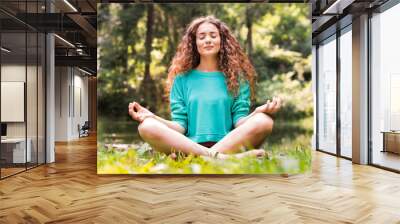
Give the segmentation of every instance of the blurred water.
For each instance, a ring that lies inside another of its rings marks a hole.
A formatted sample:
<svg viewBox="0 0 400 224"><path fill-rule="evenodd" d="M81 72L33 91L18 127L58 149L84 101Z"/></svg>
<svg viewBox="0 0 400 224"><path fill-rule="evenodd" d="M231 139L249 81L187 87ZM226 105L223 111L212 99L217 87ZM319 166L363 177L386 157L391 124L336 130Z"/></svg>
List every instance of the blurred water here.
<svg viewBox="0 0 400 224"><path fill-rule="evenodd" d="M103 117L98 117L97 125L98 129L97 138L98 142L103 143L113 143L128 144L135 143L142 140L140 138L137 131L138 123L132 120L130 121L124 119L108 117L101 116Z"/></svg>

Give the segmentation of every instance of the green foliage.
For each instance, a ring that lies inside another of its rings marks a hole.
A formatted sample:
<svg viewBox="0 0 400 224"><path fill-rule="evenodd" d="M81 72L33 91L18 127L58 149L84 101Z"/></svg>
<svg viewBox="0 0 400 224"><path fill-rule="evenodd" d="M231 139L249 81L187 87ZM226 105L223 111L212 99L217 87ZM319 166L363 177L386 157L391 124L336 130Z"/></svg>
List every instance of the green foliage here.
<svg viewBox="0 0 400 224"><path fill-rule="evenodd" d="M98 49L99 53L98 90L99 112L102 116L117 117L125 117L127 103L135 100L140 102L143 97L148 95L146 91L152 92L150 99L146 97L147 104L151 105L162 115L168 115L168 105L161 100L168 67L170 63L187 25L195 18L200 16L213 15L225 22L230 28L244 49L248 52L258 74L258 82L262 83L284 73L292 73L291 78L306 83L310 81L311 30L308 4L207 4L154 4L154 13L150 71L150 80L156 84L141 86L152 86L153 89L139 88L144 81L146 57L145 59L146 19L145 4L98 4ZM274 94L279 95L279 88L275 88ZM296 105L304 102L294 102L289 107ZM264 95L263 90L256 90L259 94ZM273 85L277 82L269 82L268 86ZM302 114L305 110L295 110ZM307 84L302 84L301 87L307 88ZM249 40L249 32L253 34ZM299 87L298 91L305 91ZM257 105L263 102L258 100ZM286 108L289 112L292 108Z"/></svg>
<svg viewBox="0 0 400 224"><path fill-rule="evenodd" d="M289 72L289 73L277 75L272 78L272 80L268 79L259 83L258 82L257 101L260 105L261 104L272 98L274 96L280 96L283 101L283 105L281 109L278 114L279 118L283 120L292 120L312 116L313 114L313 99L311 87L311 82L302 82L296 79L292 78L294 74L293 72Z"/></svg>
<svg viewBox="0 0 400 224"><path fill-rule="evenodd" d="M311 28L310 24L309 11L310 11L308 7L300 7L295 4L277 4L270 13L266 14L265 16L272 19L272 18L277 21L270 26L272 37L271 42L275 45L277 45L285 49L292 51L300 52L303 56L307 57L310 53L311 49ZM265 19L265 21L269 19Z"/></svg>

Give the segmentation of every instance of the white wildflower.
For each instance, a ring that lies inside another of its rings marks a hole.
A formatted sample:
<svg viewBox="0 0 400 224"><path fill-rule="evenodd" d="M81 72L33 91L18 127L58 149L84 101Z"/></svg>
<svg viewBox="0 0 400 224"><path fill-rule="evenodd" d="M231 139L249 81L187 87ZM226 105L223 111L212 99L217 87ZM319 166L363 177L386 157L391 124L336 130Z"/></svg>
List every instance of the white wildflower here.
<svg viewBox="0 0 400 224"><path fill-rule="evenodd" d="M201 166L198 164L191 164L191 168L193 173L197 174L201 173Z"/></svg>
<svg viewBox="0 0 400 224"><path fill-rule="evenodd" d="M162 171L168 168L169 167L165 164L163 163L159 163L161 164L158 164L155 166L151 168L150 169L151 172L157 172Z"/></svg>
<svg viewBox="0 0 400 224"><path fill-rule="evenodd" d="M298 164L298 160L297 159L286 157L288 158L283 158L282 163L282 165L285 171L291 171L298 170L299 168Z"/></svg>

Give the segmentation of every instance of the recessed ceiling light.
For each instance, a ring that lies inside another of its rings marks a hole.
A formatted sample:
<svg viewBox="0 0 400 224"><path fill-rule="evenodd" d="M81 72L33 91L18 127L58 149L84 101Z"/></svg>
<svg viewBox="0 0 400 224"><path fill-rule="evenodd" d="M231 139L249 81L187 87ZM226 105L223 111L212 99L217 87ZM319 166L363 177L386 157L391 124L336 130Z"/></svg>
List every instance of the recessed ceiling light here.
<svg viewBox="0 0 400 224"><path fill-rule="evenodd" d="M64 0L64 1L74 12L78 12L78 10L69 2L67 1L69 0Z"/></svg>
<svg viewBox="0 0 400 224"><path fill-rule="evenodd" d="M354 2L356 0L337 0L327 8L322 14L326 15L329 14L342 14L344 9Z"/></svg>
<svg viewBox="0 0 400 224"><path fill-rule="evenodd" d="M84 70L78 67L78 71L79 70L84 73L90 76L93 75L87 71Z"/></svg>
<svg viewBox="0 0 400 224"><path fill-rule="evenodd" d="M4 47L1 47L1 51L3 51L7 53L10 53L12 51Z"/></svg>
<svg viewBox="0 0 400 224"><path fill-rule="evenodd" d="M60 36L56 34L53 35L68 45L74 48L75 48L75 45L74 45L65 39Z"/></svg>

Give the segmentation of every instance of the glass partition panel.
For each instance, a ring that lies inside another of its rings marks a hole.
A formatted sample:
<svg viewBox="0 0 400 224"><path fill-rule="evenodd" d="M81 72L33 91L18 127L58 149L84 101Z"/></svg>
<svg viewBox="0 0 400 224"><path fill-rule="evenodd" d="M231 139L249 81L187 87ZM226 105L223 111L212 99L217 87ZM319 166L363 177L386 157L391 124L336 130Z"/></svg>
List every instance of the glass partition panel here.
<svg viewBox="0 0 400 224"><path fill-rule="evenodd" d="M26 163L31 161L30 141L26 142L26 113L25 109L26 101L26 80L27 68L26 64L27 54L26 41L27 41L25 31L21 32L2 32L1 37L1 43L2 47L1 54L1 104L0 108L1 112L2 133L1 148L1 161L2 171L1 169L2 178L19 172L26 169Z"/></svg>
<svg viewBox="0 0 400 224"><path fill-rule="evenodd" d="M372 53L371 58L372 62L371 85L371 117L372 123L371 127L372 141L372 163L378 165L397 170L400 170L400 102L399 98L400 94L400 64L398 60L398 54L400 51L400 46L398 42L400 38L400 33L397 28L400 20L400 3L379 14L375 14L371 19L372 39Z"/></svg>
<svg viewBox="0 0 400 224"><path fill-rule="evenodd" d="M0 163L0 178L4 178L32 167L45 163L45 63L46 57L45 46L46 42L44 33L40 33L41 31L23 22L28 20L35 24L39 21L31 21L39 18L36 14L45 12L45 0L37 0L33 1L19 0L14 1L2 0L0 4L2 11L0 11L0 39L1 55L0 59L1 103L0 108L1 114L0 118L1 126Z"/></svg>
<svg viewBox="0 0 400 224"><path fill-rule="evenodd" d="M319 45L318 52L318 97L318 145L320 150L336 154L336 40L336 36L334 35Z"/></svg>
<svg viewBox="0 0 400 224"><path fill-rule="evenodd" d="M340 126L341 128L340 137L341 147L340 145L341 155L352 159L352 34L351 25L342 31L340 39L340 122L341 122Z"/></svg>
<svg viewBox="0 0 400 224"><path fill-rule="evenodd" d="M27 115L27 136L28 150L30 147L30 159L27 164L28 168L32 167L37 165L38 149L37 139L38 125L38 118L37 120L38 112L38 106L37 108L38 100L38 89L37 85L38 73L38 65L37 67L38 59L38 51L37 47L38 43L38 37L36 32L30 32L30 30L27 34L28 41L27 42L28 61L27 62L27 92L26 97L27 109L26 107Z"/></svg>
<svg viewBox="0 0 400 224"><path fill-rule="evenodd" d="M45 63L46 56L45 49L45 35L39 32L38 39L39 37L38 44L38 73L37 80L38 84L37 89L38 87L38 106L37 104L38 110L38 164L42 164L45 163L45 106Z"/></svg>

